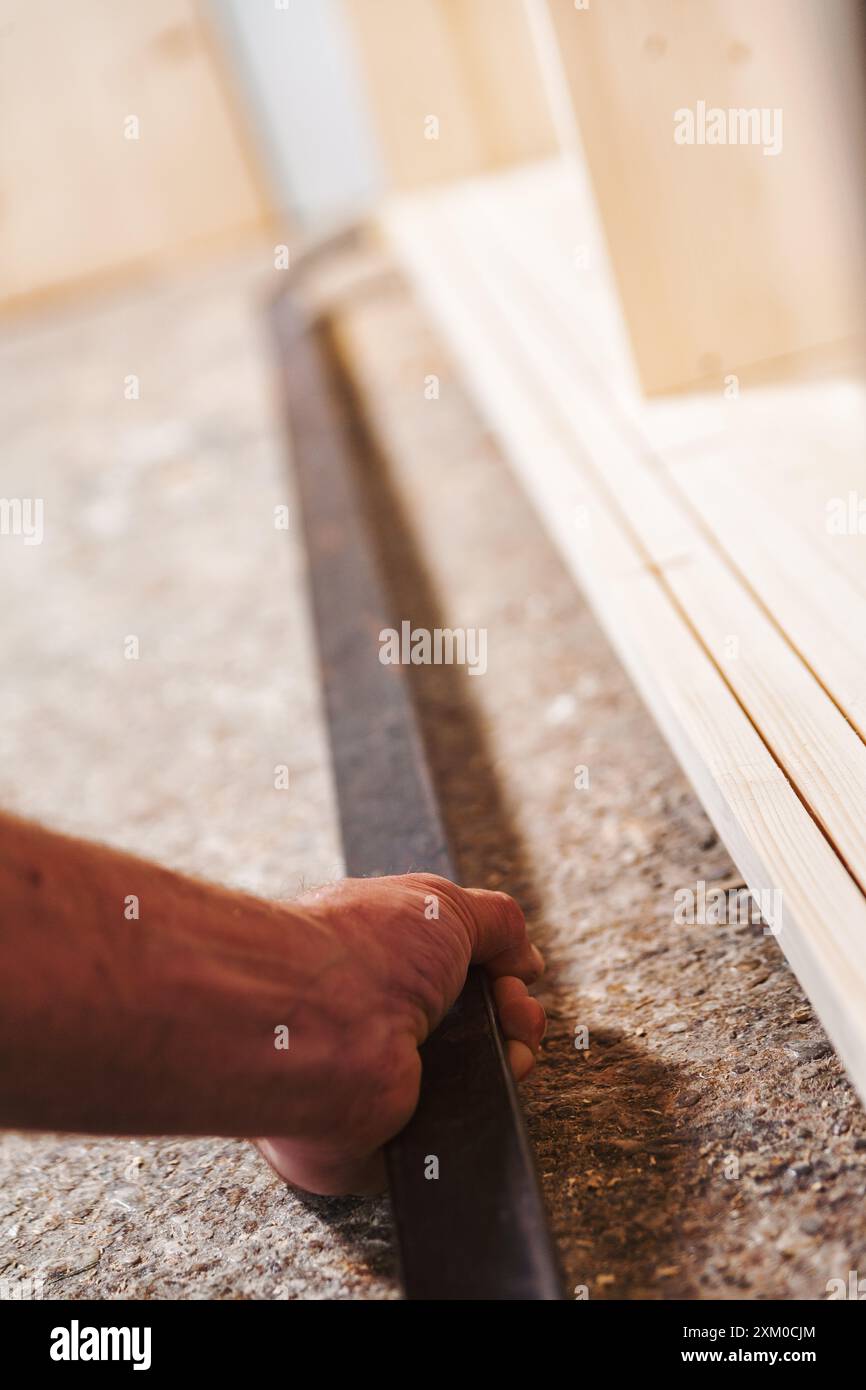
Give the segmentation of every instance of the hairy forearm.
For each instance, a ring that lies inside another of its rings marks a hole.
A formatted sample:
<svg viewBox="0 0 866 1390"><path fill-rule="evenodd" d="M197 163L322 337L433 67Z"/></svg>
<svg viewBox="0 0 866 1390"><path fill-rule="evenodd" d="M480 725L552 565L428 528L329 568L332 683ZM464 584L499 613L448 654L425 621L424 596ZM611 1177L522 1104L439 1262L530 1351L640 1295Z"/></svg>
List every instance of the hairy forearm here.
<svg viewBox="0 0 866 1390"><path fill-rule="evenodd" d="M282 1177L314 1192L378 1192L384 1183L383 1145L406 1124L417 1106L422 1068L419 1048L458 997L472 961L490 973L511 1068L519 1080L530 1070L544 1032L544 1011L526 990L544 968L517 904L504 893L465 889L428 872L341 881L291 903L272 903L194 880L142 860L0 815L0 1127L122 1134L217 1134L260 1138L262 1152Z"/></svg>
<svg viewBox="0 0 866 1390"><path fill-rule="evenodd" d="M306 1112L327 1080L331 1064L327 1029L321 1028L331 957L328 929L304 908L267 902L190 879L133 857L0 815L0 1126L100 1132L252 1135L303 1132ZM284 1040L289 1029L289 1050L274 1044Z"/></svg>

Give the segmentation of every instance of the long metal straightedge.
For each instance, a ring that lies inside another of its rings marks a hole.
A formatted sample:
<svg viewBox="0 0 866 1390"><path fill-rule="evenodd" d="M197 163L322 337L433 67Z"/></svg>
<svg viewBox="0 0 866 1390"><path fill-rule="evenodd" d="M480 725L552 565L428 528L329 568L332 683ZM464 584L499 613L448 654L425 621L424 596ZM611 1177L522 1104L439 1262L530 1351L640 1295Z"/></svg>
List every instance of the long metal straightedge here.
<svg viewBox="0 0 866 1390"><path fill-rule="evenodd" d="M395 625L362 504L358 464L363 435L321 324L308 323L298 301L286 294L273 309L293 454L303 512L313 608L347 873L358 877L424 870L455 878L411 698L401 668L379 663L379 632ZM419 1105L411 1123L388 1145L387 1158L405 1292L410 1299L482 1299L555 1300L563 1297L557 1262L515 1088L506 1062L485 974L474 968L458 1001L422 1049L423 1075ZM427 1177L433 1156L438 1160L438 1178Z"/></svg>

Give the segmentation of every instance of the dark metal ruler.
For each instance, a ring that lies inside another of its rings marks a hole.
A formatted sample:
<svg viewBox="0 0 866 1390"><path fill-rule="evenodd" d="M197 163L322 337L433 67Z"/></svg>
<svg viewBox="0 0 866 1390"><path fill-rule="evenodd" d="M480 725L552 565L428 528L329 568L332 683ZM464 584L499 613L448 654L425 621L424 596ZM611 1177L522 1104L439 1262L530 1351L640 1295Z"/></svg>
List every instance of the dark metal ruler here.
<svg viewBox="0 0 866 1390"><path fill-rule="evenodd" d="M273 308L293 458L302 505L313 610L347 874L369 876L424 870L455 878L414 709L402 669L378 661L380 630L395 625L364 510L360 470L364 434L322 322L309 322L298 301L288 293ZM460 998L421 1050L423 1069L420 1099L414 1118L386 1149L405 1293L411 1299L485 1299L554 1300L562 1298L560 1275L517 1095L507 1064L485 973L472 968ZM430 1157L438 1159L438 1178L428 1177Z"/></svg>

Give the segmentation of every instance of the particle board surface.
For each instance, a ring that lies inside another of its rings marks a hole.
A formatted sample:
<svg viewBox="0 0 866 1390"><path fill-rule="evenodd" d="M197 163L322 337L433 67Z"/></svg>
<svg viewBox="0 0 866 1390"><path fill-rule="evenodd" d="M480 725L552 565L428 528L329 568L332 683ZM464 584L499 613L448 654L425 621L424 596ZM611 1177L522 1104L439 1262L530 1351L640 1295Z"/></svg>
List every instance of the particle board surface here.
<svg viewBox="0 0 866 1390"><path fill-rule="evenodd" d="M826 1298L828 1280L866 1265L866 1117L775 939L751 925L674 926L674 893L686 883L738 884L727 853L467 395L443 340L398 279L357 297L343 323L398 512L382 511L400 607L420 625L487 625L491 669L476 681L449 667L413 668L412 677L462 881L516 893L549 962L543 997L551 1019L540 1065L522 1094L570 1287L586 1286L592 1298ZM4 491L13 495L35 477L64 523L41 548L0 543L6 593L2 705L3 805L205 875L273 894L339 873L336 831L306 618L303 568L260 307L277 286L266 248L259 266L189 278L3 329L4 366L15 388L4 398ZM395 1296L393 1239L386 1204L303 1198L286 1190L249 1146L237 1141L3 1135L0 1139L1 1277L46 1276L45 1298L378 1299ZM150 387L135 405L117 394L116 360L132 344ZM144 621L152 636L134 672L117 666L115 636ZM262 774L278 759L291 765L292 789L276 794ZM272 505L290 503L291 531L273 532ZM574 789L576 762L590 766L591 788ZM439 377L439 399L425 398L424 378ZM588 1048L575 1049L576 1027L587 1028Z"/></svg>

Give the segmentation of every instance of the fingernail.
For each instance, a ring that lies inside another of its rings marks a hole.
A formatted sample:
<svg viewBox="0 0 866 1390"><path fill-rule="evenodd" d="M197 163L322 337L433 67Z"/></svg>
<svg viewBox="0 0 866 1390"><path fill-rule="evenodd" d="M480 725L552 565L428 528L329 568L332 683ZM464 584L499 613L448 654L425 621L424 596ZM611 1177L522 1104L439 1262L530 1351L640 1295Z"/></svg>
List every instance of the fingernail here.
<svg viewBox="0 0 866 1390"><path fill-rule="evenodd" d="M531 955L539 975L544 973L545 968L545 963L544 958L538 948L531 944Z"/></svg>

